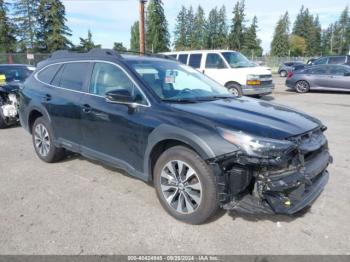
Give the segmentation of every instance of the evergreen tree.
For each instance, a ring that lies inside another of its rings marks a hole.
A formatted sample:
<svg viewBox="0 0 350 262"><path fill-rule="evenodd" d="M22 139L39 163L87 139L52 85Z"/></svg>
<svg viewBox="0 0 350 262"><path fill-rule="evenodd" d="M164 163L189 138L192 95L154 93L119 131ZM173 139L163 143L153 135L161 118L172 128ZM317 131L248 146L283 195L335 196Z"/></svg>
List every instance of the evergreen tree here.
<svg viewBox="0 0 350 262"><path fill-rule="evenodd" d="M37 43L39 51L46 52L51 52L62 49L67 49L72 46L71 42L69 41L67 37L71 36L70 29L66 25L66 15L65 8L63 4L60 0L40 0L38 11L38 24L39 24L37 36Z"/></svg>
<svg viewBox="0 0 350 262"><path fill-rule="evenodd" d="M136 21L131 28L131 33L130 46L130 50L133 51L139 51L140 45L140 38L139 25L139 21Z"/></svg>
<svg viewBox="0 0 350 262"><path fill-rule="evenodd" d="M220 9L219 11L217 7L216 7L209 12L209 16L207 22L207 32L206 47L210 49L219 49L226 48L227 46L227 33L226 14L226 10L224 6Z"/></svg>
<svg viewBox="0 0 350 262"><path fill-rule="evenodd" d="M334 24L330 24L328 28L322 31L321 36L321 55L332 55L333 53L333 47L334 29Z"/></svg>
<svg viewBox="0 0 350 262"><path fill-rule="evenodd" d="M147 8L146 31L147 32L146 37L146 43L147 49L149 49L156 53L158 52L169 51L170 37L168 30L168 24L164 12L163 4L162 0L150 0Z"/></svg>
<svg viewBox="0 0 350 262"><path fill-rule="evenodd" d="M193 37L194 41L193 45L193 49L201 49L206 48L206 44L205 43L207 30L206 29L206 20L204 11L202 7L200 6L199 5L195 14L193 25Z"/></svg>
<svg viewBox="0 0 350 262"><path fill-rule="evenodd" d="M335 50L337 54L347 54L350 50L349 51L350 45L350 18L348 5L343 11L340 16L339 21L335 24L334 33L334 50Z"/></svg>
<svg viewBox="0 0 350 262"><path fill-rule="evenodd" d="M187 33L188 35L187 24L187 10L184 5L182 7L177 17L174 34L175 39L174 43L176 51L177 50L185 50L188 46L188 41L187 43L188 38Z"/></svg>
<svg viewBox="0 0 350 262"><path fill-rule="evenodd" d="M28 48L31 52L35 47L35 38L37 27L37 22L38 8L40 0L18 0L14 6L14 21L16 21L19 40L19 45L24 49L20 51L26 51Z"/></svg>
<svg viewBox="0 0 350 262"><path fill-rule="evenodd" d="M90 30L88 30L88 34L87 38L80 38L80 44L75 49L78 51L83 52L87 52L94 48L101 48L101 45L95 45L92 39L92 34Z"/></svg>
<svg viewBox="0 0 350 262"><path fill-rule="evenodd" d="M226 21L226 10L225 6L222 6L218 13L218 30L217 47L221 49L228 48L227 40L228 38L228 27Z"/></svg>
<svg viewBox="0 0 350 262"><path fill-rule="evenodd" d="M286 12L283 17L280 18L277 23L271 45L271 55L275 56L284 57L288 56L289 54L289 24L290 24L289 20L289 16L288 12Z"/></svg>
<svg viewBox="0 0 350 262"><path fill-rule="evenodd" d="M258 21L256 16L254 16L252 23L249 28L248 28L244 34L244 44L242 50L242 51L245 55L254 57L255 56L262 56L262 49L260 45L261 44L261 40L257 38L258 25Z"/></svg>
<svg viewBox="0 0 350 262"><path fill-rule="evenodd" d="M187 44L189 49L193 49L193 47L195 44L196 40L194 37L194 13L193 8L191 5L187 12L186 17L186 21L187 31L186 35L187 39Z"/></svg>
<svg viewBox="0 0 350 262"><path fill-rule="evenodd" d="M114 45L113 50L117 51L118 52L122 53L127 51L127 48L123 46L123 43L121 42L115 42Z"/></svg>
<svg viewBox="0 0 350 262"><path fill-rule="evenodd" d="M239 50L243 47L244 39L244 29L245 9L245 4L244 0L241 1L236 3L236 4L233 11L234 18L233 16L230 34L229 41L230 48L235 50Z"/></svg>
<svg viewBox="0 0 350 262"><path fill-rule="evenodd" d="M11 53L16 51L15 25L11 23L11 21L8 16L8 5L4 0L0 0L0 52Z"/></svg>
<svg viewBox="0 0 350 262"><path fill-rule="evenodd" d="M321 38L322 30L318 15L317 15L314 20L313 22L313 26L311 30L310 35L308 38L309 41L307 51L308 51L307 55L312 56L320 56L321 54Z"/></svg>

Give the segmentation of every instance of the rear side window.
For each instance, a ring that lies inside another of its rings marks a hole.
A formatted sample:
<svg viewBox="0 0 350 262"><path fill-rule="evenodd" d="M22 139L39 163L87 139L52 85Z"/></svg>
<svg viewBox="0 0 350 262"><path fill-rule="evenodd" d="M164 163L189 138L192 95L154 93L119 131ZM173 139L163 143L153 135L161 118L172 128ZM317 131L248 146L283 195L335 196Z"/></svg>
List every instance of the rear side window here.
<svg viewBox="0 0 350 262"><path fill-rule="evenodd" d="M47 67L38 73L38 76L37 76L39 80L47 84L50 84L52 80L61 66L60 64L56 65L51 65Z"/></svg>
<svg viewBox="0 0 350 262"><path fill-rule="evenodd" d="M187 64L188 54L180 54L178 58L179 61L184 64Z"/></svg>
<svg viewBox="0 0 350 262"><path fill-rule="evenodd" d="M202 58L202 54L191 54L189 60L189 66L190 66L197 69L198 68L200 68Z"/></svg>
<svg viewBox="0 0 350 262"><path fill-rule="evenodd" d="M75 62L77 63L69 63L64 65L62 71L62 73L59 86L68 89L77 91L81 91L83 88L89 68L89 63L79 62Z"/></svg>
<svg viewBox="0 0 350 262"><path fill-rule="evenodd" d="M327 66L318 66L320 67L316 67L312 69L312 74L319 75L326 75L327 73L327 68L328 70Z"/></svg>
<svg viewBox="0 0 350 262"><path fill-rule="evenodd" d="M330 57L328 61L329 64L344 64L346 61L345 62L346 58L345 56L340 56L338 57Z"/></svg>

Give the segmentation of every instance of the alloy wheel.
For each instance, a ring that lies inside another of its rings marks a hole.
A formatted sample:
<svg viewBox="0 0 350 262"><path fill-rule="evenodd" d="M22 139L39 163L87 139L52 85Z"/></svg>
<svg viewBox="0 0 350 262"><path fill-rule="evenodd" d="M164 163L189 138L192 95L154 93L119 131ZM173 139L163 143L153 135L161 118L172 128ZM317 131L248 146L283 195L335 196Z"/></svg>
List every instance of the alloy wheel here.
<svg viewBox="0 0 350 262"><path fill-rule="evenodd" d="M176 211L182 214L189 214L194 212L200 206L202 199L202 186L198 176L192 167L188 164L182 161L178 160L174 160L167 163L163 168L161 173L160 180L161 190L166 201L169 206Z"/></svg>
<svg viewBox="0 0 350 262"><path fill-rule="evenodd" d="M49 154L51 145L50 140L49 134L47 129L46 128L43 124L39 124L35 127L34 134L34 141L37 151L42 157L46 157Z"/></svg>
<svg viewBox="0 0 350 262"><path fill-rule="evenodd" d="M309 86L307 82L303 81L298 81L300 82L297 82L296 86L296 90L300 93L304 93L308 91L309 90Z"/></svg>
<svg viewBox="0 0 350 262"><path fill-rule="evenodd" d="M231 88L230 87L229 92L231 92L231 95L232 93L235 97L239 97L240 95L237 89L235 88Z"/></svg>

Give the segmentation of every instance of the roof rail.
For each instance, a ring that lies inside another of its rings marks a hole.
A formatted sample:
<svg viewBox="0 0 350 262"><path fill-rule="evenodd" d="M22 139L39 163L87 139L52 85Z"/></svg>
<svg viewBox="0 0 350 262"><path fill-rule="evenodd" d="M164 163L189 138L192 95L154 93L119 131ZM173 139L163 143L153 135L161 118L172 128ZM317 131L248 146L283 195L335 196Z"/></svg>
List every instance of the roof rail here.
<svg viewBox="0 0 350 262"><path fill-rule="evenodd" d="M52 59L64 58L68 57L77 56L85 56L89 55L96 56L100 55L101 56L114 56L120 59L122 59L122 56L117 52L112 49L104 49L98 48L94 48L87 52L77 52L66 50L62 50L56 51L51 54L49 58Z"/></svg>
<svg viewBox="0 0 350 262"><path fill-rule="evenodd" d="M143 53L138 51L126 50L128 51L120 51L120 53L125 54L137 54L141 56L146 56L160 58L168 59L172 60L176 60L176 59L168 55L156 53L151 53L147 52Z"/></svg>

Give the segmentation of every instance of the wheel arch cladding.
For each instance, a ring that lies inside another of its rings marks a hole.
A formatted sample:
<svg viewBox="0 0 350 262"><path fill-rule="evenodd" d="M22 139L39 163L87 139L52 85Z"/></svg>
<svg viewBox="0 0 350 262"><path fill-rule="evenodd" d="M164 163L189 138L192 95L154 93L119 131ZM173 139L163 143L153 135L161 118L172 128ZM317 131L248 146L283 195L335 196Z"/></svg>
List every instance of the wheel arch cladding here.
<svg viewBox="0 0 350 262"><path fill-rule="evenodd" d="M148 144L145 155L144 164L144 171L148 173L148 179L151 181L153 178L153 168L155 164L158 157L166 150L174 146L181 145L189 148L198 154L202 159L206 160L215 157L214 153L205 141L198 136L186 130L177 127L163 124L156 128L149 136L148 140Z"/></svg>
<svg viewBox="0 0 350 262"><path fill-rule="evenodd" d="M229 87L229 85L233 84L237 85L241 87L241 84L235 81L230 81L226 83L225 86L225 87Z"/></svg>
<svg viewBox="0 0 350 262"><path fill-rule="evenodd" d="M34 123L37 118L42 117L46 117L51 123L51 120L48 113L46 111L36 107L32 107L29 111L27 122L28 124L28 129L31 134L32 132L32 128Z"/></svg>

